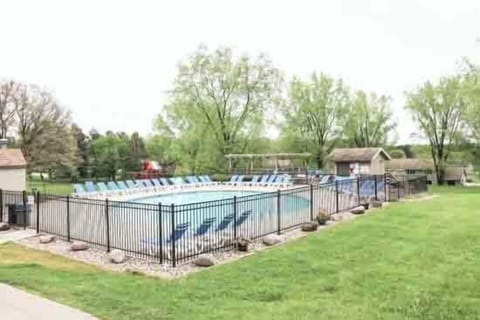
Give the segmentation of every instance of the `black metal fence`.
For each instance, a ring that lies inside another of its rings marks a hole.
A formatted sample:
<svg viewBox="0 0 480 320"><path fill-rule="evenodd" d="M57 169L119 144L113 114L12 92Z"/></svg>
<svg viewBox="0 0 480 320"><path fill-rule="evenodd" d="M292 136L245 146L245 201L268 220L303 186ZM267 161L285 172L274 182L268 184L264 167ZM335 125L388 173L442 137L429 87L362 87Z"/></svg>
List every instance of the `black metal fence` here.
<svg viewBox="0 0 480 320"><path fill-rule="evenodd" d="M191 260L200 254L227 250L234 248L234 242L240 236L252 239L294 228L307 221L312 221L320 211L335 213L347 210L372 200L391 201L427 190L426 177L394 177L384 175L380 176L363 176L356 178L339 180L326 184L315 184L227 199L178 205L172 204L148 204L133 202L90 199L37 193L32 197L23 192L0 191L0 216L5 220L9 211L14 207L24 209L25 218L22 226L34 228L39 232L50 233L68 241L79 240L103 250L121 249L130 255L173 265Z"/></svg>

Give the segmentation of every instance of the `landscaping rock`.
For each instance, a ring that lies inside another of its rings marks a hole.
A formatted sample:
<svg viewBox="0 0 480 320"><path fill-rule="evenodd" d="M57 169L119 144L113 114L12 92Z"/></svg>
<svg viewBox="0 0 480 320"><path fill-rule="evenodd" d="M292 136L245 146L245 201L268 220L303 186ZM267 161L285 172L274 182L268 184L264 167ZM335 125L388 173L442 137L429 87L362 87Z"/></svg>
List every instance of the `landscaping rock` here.
<svg viewBox="0 0 480 320"><path fill-rule="evenodd" d="M272 246L281 243L283 239L281 236L273 234L269 235L268 235L263 238L263 244L267 246Z"/></svg>
<svg viewBox="0 0 480 320"><path fill-rule="evenodd" d="M51 235L43 235L45 236L40 236L39 239L39 243L43 244L47 244L53 242L55 240L55 236Z"/></svg>
<svg viewBox="0 0 480 320"><path fill-rule="evenodd" d="M207 254L203 254L199 256L198 257L194 262L194 263L196 266L205 267L209 267L215 264L215 260L212 255Z"/></svg>
<svg viewBox="0 0 480 320"><path fill-rule="evenodd" d="M379 208L383 206L383 202L379 201L372 201L371 204L372 207L375 208Z"/></svg>
<svg viewBox="0 0 480 320"><path fill-rule="evenodd" d="M358 206L358 207L351 209L350 213L351 212L353 214L361 214L365 213L365 207L361 206Z"/></svg>
<svg viewBox="0 0 480 320"><path fill-rule="evenodd" d="M308 222L303 224L302 225L301 230L305 232L309 232L316 231L318 228L318 224L315 222Z"/></svg>
<svg viewBox="0 0 480 320"><path fill-rule="evenodd" d="M8 223L1 222L0 225L0 231L6 231L10 229L10 227Z"/></svg>
<svg viewBox="0 0 480 320"><path fill-rule="evenodd" d="M80 251L87 250L89 248L87 244L88 243L80 242L74 242L70 247L71 250L74 251Z"/></svg>
<svg viewBox="0 0 480 320"><path fill-rule="evenodd" d="M109 261L113 263L118 264L125 262L126 258L125 253L122 251L117 249L113 249L108 255Z"/></svg>

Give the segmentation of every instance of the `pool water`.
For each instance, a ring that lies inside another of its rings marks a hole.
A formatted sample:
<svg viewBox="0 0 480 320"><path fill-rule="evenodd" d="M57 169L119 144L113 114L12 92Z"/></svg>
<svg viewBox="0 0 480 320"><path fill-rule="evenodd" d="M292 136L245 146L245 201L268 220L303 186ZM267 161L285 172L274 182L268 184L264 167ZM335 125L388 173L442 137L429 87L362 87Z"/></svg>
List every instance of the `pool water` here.
<svg viewBox="0 0 480 320"><path fill-rule="evenodd" d="M179 205L195 203L209 201L218 200L231 199L235 196L240 197L258 194L262 192L253 191L233 190L222 191L196 191L184 192L152 196L133 199L130 201L141 203L152 204L156 204L160 203L169 205L172 204Z"/></svg>

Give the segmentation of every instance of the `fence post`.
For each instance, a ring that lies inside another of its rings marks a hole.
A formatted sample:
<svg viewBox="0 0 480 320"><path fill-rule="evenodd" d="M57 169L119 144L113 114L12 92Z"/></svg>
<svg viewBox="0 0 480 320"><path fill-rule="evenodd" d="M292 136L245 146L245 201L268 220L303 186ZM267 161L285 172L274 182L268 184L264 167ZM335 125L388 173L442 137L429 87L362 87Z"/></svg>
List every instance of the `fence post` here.
<svg viewBox="0 0 480 320"><path fill-rule="evenodd" d="M360 177L357 177L356 183L357 193L357 204L360 205Z"/></svg>
<svg viewBox="0 0 480 320"><path fill-rule="evenodd" d="M375 200L378 201L378 196L377 185L378 187L377 182L377 175L374 175L374 186L375 190L374 192Z"/></svg>
<svg viewBox="0 0 480 320"><path fill-rule="evenodd" d="M338 180L335 180L335 186L336 202L336 213L339 213L339 195L338 184Z"/></svg>
<svg viewBox="0 0 480 320"><path fill-rule="evenodd" d="M280 190L277 190L277 234L280 235L281 233L281 222L280 218L281 212L281 192Z"/></svg>
<svg viewBox="0 0 480 320"><path fill-rule="evenodd" d="M400 200L400 195L401 197L400 192L400 181L398 181L397 184L397 200Z"/></svg>
<svg viewBox="0 0 480 320"><path fill-rule="evenodd" d="M159 231L158 236L160 255L159 253L160 264L163 264L163 234L162 215L162 203L159 203L158 206L158 219Z"/></svg>
<svg viewBox="0 0 480 320"><path fill-rule="evenodd" d="M313 206L313 202L314 204L313 197L313 184L310 184L310 221L313 221L313 211L314 213Z"/></svg>
<svg viewBox="0 0 480 320"><path fill-rule="evenodd" d="M234 228L233 233L234 241L236 241L237 237L237 196L234 196L233 199L233 224Z"/></svg>
<svg viewBox="0 0 480 320"><path fill-rule="evenodd" d="M3 191L4 190L0 189L0 222L3 222L3 217L4 213L3 212L4 208L3 199Z"/></svg>
<svg viewBox="0 0 480 320"><path fill-rule="evenodd" d="M25 190L22 193L23 202L24 220L24 229L26 229L27 225L27 194Z"/></svg>
<svg viewBox="0 0 480 320"><path fill-rule="evenodd" d="M105 201L105 210L106 224L106 228L107 246L107 252L110 252L110 231L109 214L109 202L108 197Z"/></svg>
<svg viewBox="0 0 480 320"><path fill-rule="evenodd" d="M67 207L67 241L69 242L71 241L70 226L70 198L68 194L66 199Z"/></svg>
<svg viewBox="0 0 480 320"><path fill-rule="evenodd" d="M385 173L383 177L384 179L384 201L386 202L388 201L387 194L387 174Z"/></svg>
<svg viewBox="0 0 480 320"><path fill-rule="evenodd" d="M40 230L39 231L40 227L40 191L37 191L37 193L36 200L37 198L36 205L36 233L38 234Z"/></svg>
<svg viewBox="0 0 480 320"><path fill-rule="evenodd" d="M172 246L171 250L172 262L173 267L176 267L176 246L175 227L175 206L172 202L171 207L171 222Z"/></svg>

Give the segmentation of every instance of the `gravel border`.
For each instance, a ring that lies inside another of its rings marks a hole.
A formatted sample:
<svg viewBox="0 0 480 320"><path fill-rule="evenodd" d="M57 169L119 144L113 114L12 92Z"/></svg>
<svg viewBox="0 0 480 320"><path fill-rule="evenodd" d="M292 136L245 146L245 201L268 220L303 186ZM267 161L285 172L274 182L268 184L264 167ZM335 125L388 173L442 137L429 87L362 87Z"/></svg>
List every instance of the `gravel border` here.
<svg viewBox="0 0 480 320"><path fill-rule="evenodd" d="M156 262L146 260L134 257L128 257L124 263L116 264L110 262L108 253L104 251L91 247L87 250L83 251L72 251L70 247L72 243L59 239L47 244L40 244L38 240L42 234L15 242L29 248L47 251L54 254L70 258L74 260L94 265L103 269L116 272L126 272L136 274L140 274L168 279L175 279L196 272L213 268L197 267L191 262L180 264L174 268L170 265L161 265ZM288 243L292 241L330 228L338 224L347 223L352 220L379 210L380 208L371 208L362 215L355 215L348 212L342 212L331 215L332 219L326 225L318 226L317 231L309 232L303 232L300 227L286 231L279 236L283 239L281 243L273 246L268 246L264 245L261 238L254 241L249 245L249 252L241 252L236 250L232 250L208 254L216 260L214 267L253 255L253 254ZM427 195L423 197L415 198L415 200L428 200L434 197ZM383 203L384 208L392 203Z"/></svg>

